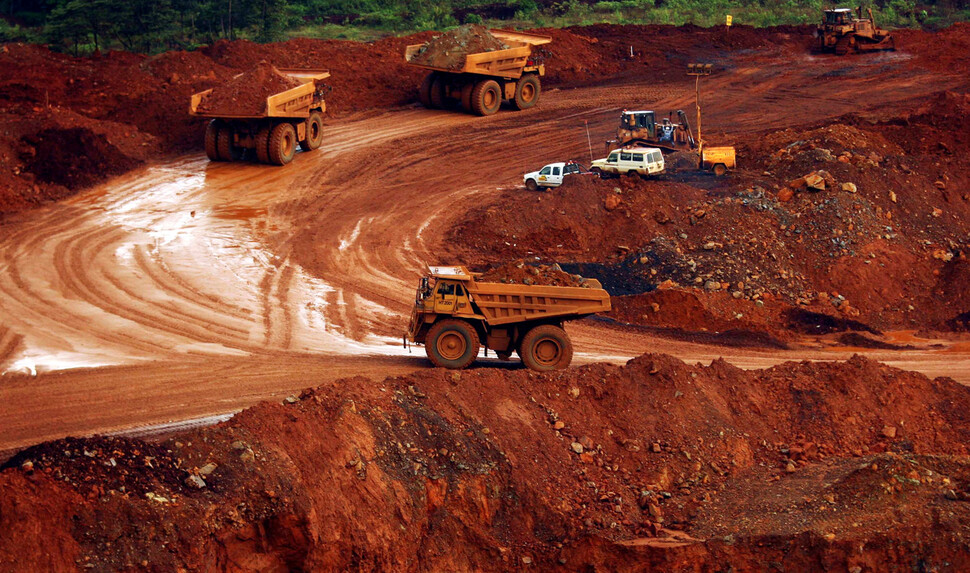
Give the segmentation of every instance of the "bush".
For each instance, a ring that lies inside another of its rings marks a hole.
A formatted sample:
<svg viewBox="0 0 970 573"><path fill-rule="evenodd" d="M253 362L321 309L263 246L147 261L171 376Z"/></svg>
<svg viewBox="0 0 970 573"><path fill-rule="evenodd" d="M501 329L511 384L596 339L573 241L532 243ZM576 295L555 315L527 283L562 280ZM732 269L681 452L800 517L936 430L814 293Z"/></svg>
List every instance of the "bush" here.
<svg viewBox="0 0 970 573"><path fill-rule="evenodd" d="M33 32L16 25L12 25L4 20L0 19L0 43L13 42L38 43L41 39Z"/></svg>

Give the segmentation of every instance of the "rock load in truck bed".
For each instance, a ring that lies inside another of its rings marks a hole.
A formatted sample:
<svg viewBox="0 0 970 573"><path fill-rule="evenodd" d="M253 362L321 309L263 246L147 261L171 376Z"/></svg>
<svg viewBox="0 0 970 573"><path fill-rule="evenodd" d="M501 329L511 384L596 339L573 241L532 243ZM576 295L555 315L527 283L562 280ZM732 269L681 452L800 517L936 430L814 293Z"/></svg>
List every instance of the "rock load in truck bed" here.
<svg viewBox="0 0 970 573"><path fill-rule="evenodd" d="M497 283L590 288L591 286L583 277L567 273L561 270L558 265L541 265L531 264L518 260L491 269L485 272L475 280L482 282L492 282Z"/></svg>
<svg viewBox="0 0 970 573"><path fill-rule="evenodd" d="M265 112L266 100L269 96L300 86L302 82L281 72L274 66L262 60L254 69L237 76L224 85L214 88L199 104L198 111L212 115L246 115L259 116Z"/></svg>
<svg viewBox="0 0 970 573"><path fill-rule="evenodd" d="M488 29L482 26L469 24L461 26L453 30L431 39L409 60L413 64L453 70L459 70L465 65L465 58L468 54L495 51L510 48L490 33Z"/></svg>

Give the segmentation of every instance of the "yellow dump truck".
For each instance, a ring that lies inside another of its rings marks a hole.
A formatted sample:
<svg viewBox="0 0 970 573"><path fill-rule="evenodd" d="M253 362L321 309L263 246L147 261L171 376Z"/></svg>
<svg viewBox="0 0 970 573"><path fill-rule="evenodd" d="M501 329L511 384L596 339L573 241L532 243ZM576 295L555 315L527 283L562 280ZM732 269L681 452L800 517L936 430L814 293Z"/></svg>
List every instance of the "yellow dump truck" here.
<svg viewBox="0 0 970 573"><path fill-rule="evenodd" d="M305 151L317 149L323 142L323 114L326 109L323 80L331 76L328 72L320 70L292 69L280 69L279 72L299 81L300 85L267 97L261 113L222 111L211 113L204 111L202 104L212 89L191 95L189 113L195 116L212 118L207 127L205 135L205 147L208 158L213 161L233 161L241 159L245 149L254 150L258 162L283 165L294 159L297 143Z"/></svg>
<svg viewBox="0 0 970 573"><path fill-rule="evenodd" d="M425 345L428 357L436 366L457 369L470 365L477 357L481 347L490 348L502 359L509 359L513 351L517 352L525 365L533 370L544 371L566 368L571 361L573 352L571 340L562 327L563 322L611 310L610 296L596 279L583 279L585 286L567 287L481 282L463 266L432 266L420 282L405 341Z"/></svg>
<svg viewBox="0 0 970 573"><path fill-rule="evenodd" d="M464 110L482 116L493 114L498 111L503 101L509 101L518 110L530 108L537 104L541 93L540 77L545 73L544 65L537 61L533 52L534 47L550 43L553 38L543 35L497 30L489 30L493 36L507 45L508 49L466 54L463 66L457 69L439 68L413 61L425 44L410 45L406 47L405 60L408 64L430 70L419 89L419 99L426 108L442 108L458 102Z"/></svg>

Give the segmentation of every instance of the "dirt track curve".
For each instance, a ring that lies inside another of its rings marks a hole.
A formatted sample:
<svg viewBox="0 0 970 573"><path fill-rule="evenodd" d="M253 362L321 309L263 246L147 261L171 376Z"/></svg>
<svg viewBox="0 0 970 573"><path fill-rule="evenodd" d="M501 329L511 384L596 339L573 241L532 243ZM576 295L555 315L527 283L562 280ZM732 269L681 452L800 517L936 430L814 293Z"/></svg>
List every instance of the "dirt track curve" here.
<svg viewBox="0 0 970 573"><path fill-rule="evenodd" d="M357 373L377 378L428 366L420 348L410 355L399 344L415 281L425 264L435 262L442 234L465 210L496 189L518 184L521 172L564 157L589 159L584 121L588 121L595 155L623 107L690 108L693 82L669 85L627 79L623 83L545 93L538 109L483 118L411 108L329 122L325 144L318 152L301 154L286 169L250 164L214 164L198 154L137 171L64 202L9 219L0 231L0 355L5 373L0 382L0 451L68 434L88 434L226 413L265 398ZM729 133L809 123L855 111L876 109L935 92L961 80L914 70L905 51L862 58L792 57L781 52L749 61L743 55L726 63L725 71L704 81L706 130ZM847 352L741 350L677 342L613 330L604 323L585 321L569 325L580 362L626 359L648 350L668 352L686 360L709 360L720 355L742 367L766 366L784 360L842 358ZM894 365L970 382L969 348L950 346L937 351L875 352L869 355Z"/></svg>

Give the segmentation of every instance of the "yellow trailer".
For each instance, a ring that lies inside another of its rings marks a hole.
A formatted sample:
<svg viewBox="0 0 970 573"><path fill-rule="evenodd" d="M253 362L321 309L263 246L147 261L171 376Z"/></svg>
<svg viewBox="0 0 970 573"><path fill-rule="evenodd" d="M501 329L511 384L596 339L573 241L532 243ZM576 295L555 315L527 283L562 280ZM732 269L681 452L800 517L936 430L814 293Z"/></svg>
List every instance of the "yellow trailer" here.
<svg viewBox="0 0 970 573"><path fill-rule="evenodd" d="M583 279L584 287L567 287L481 282L463 266L431 266L428 275L421 279L405 340L425 345L428 356L436 366L459 369L467 366L475 360L481 347L493 349L500 358L508 359L515 350L525 365L534 370L543 371L565 368L571 361L573 350L571 341L562 326L563 322L611 310L610 296L596 279Z"/></svg>
<svg viewBox="0 0 970 573"><path fill-rule="evenodd" d="M735 148L731 146L719 147L708 147L704 146L702 149L701 160L701 169L713 171L716 176L724 176L728 171L736 168L736 152Z"/></svg>

